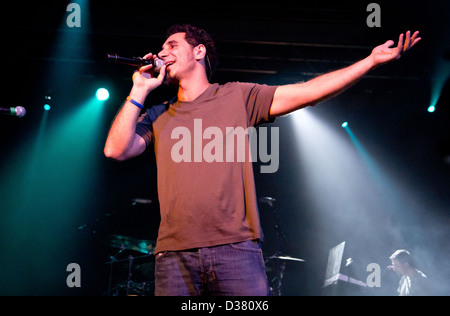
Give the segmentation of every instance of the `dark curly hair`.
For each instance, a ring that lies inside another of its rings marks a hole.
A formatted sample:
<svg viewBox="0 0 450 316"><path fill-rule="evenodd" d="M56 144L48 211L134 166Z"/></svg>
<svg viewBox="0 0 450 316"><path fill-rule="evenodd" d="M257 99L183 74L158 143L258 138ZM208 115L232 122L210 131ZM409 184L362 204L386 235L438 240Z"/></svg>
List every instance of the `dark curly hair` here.
<svg viewBox="0 0 450 316"><path fill-rule="evenodd" d="M177 25L174 25L169 28L166 33L167 38L174 34L179 33L186 33L185 37L187 42L195 47L201 44L205 46L207 52L205 61L207 77L210 79L216 68L218 60L214 42L212 38L208 32L203 29L187 24L181 24Z"/></svg>

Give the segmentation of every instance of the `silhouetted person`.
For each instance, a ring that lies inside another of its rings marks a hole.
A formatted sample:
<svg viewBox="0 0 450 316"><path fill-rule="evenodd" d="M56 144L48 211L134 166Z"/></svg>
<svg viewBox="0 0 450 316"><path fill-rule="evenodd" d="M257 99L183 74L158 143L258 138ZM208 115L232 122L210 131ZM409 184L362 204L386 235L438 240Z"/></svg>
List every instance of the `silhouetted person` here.
<svg viewBox="0 0 450 316"><path fill-rule="evenodd" d="M414 260L409 251L405 250L396 250L390 257L392 262L392 266L387 267L398 273L401 277L399 282L397 291L400 296L423 296L432 295L430 283L426 275L422 272L417 269Z"/></svg>

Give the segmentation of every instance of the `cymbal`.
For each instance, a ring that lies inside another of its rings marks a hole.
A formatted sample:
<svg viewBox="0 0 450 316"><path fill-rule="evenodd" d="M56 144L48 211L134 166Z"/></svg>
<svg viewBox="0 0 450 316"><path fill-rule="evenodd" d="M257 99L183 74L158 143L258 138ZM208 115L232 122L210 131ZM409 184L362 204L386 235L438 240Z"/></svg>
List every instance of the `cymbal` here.
<svg viewBox="0 0 450 316"><path fill-rule="evenodd" d="M269 259L278 259L288 261L305 262L305 260L288 256L282 255L274 255L268 258Z"/></svg>
<svg viewBox="0 0 450 316"><path fill-rule="evenodd" d="M277 200L271 197L263 197L259 199L259 202L268 204L269 206L273 206L273 205L276 201Z"/></svg>
<svg viewBox="0 0 450 316"><path fill-rule="evenodd" d="M106 244L113 248L117 248L123 250L130 250L146 254L150 254L154 252L155 246L155 242L151 240L138 239L133 237L118 235L111 235L107 241Z"/></svg>
<svg viewBox="0 0 450 316"><path fill-rule="evenodd" d="M301 262L305 262L305 260L298 258L296 258L288 256L278 256L279 259L283 260L294 261Z"/></svg>

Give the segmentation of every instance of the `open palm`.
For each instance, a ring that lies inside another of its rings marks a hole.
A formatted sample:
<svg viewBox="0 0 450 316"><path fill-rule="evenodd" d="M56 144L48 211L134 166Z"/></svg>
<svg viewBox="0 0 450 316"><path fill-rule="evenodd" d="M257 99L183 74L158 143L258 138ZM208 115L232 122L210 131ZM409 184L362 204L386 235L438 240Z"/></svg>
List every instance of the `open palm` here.
<svg viewBox="0 0 450 316"><path fill-rule="evenodd" d="M411 37L411 31L407 31L405 37L403 33L399 37L399 41L397 47L392 47L395 43L394 41L390 40L384 44L374 48L371 55L373 59L374 64L378 66L401 58L401 56L418 43L422 39L419 37L419 31L416 31Z"/></svg>

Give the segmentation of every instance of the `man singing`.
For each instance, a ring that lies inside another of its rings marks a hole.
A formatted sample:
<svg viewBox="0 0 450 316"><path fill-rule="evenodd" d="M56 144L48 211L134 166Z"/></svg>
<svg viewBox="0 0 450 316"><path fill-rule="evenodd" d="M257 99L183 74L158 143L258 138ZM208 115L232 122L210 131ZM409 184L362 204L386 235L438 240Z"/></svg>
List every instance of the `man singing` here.
<svg viewBox="0 0 450 316"><path fill-rule="evenodd" d="M133 88L113 122L106 143L104 151L107 157L121 161L140 155L152 144L156 156L158 188L161 218L156 248L155 295L170 295L175 296L194 295L259 296L270 294L260 243L262 234L260 226L252 164L250 160L229 159L227 131L231 127L245 129L274 121L278 117L334 97L353 85L371 70L383 64L399 59L403 54L420 41L419 32L400 34L397 47L392 40L376 47L368 57L346 68L323 75L304 83L280 86L271 86L236 82L223 85L209 83L209 79L216 65L216 55L214 42L206 31L190 25L175 25L168 30L167 38L158 55L148 54L145 59L161 58L165 64L156 74L152 65L145 66L133 75ZM138 117L150 92L161 86L165 82L179 87L176 98L148 109L143 117ZM223 159L208 162L202 155L211 139L223 146ZM192 135L199 132L203 135L200 146L191 136L191 148L177 146L181 138L180 129L187 131ZM190 159L174 159L174 152ZM245 152L249 151L249 137L245 141ZM222 134L223 139L213 139Z"/></svg>

